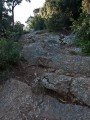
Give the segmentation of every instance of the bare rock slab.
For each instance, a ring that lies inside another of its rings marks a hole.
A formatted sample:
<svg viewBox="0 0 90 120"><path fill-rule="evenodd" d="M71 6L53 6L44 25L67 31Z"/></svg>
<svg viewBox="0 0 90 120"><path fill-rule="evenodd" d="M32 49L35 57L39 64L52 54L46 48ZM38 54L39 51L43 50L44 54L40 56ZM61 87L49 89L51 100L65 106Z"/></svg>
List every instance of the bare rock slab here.
<svg viewBox="0 0 90 120"><path fill-rule="evenodd" d="M71 89L70 90L73 95L77 97L77 99L81 100L82 101L89 106L90 106L90 78L86 78L78 77L79 78L74 78L72 84L71 85Z"/></svg>
<svg viewBox="0 0 90 120"><path fill-rule="evenodd" d="M55 91L60 94L67 94L68 93L70 88L70 84L72 80L72 77L71 77L64 75L59 75L52 73L47 73L43 75L40 79L41 83L45 88Z"/></svg>
<svg viewBox="0 0 90 120"><path fill-rule="evenodd" d="M67 44L63 45L62 45L60 41L60 36L56 34L56 35L53 33L49 33L44 31L43 33L39 31L35 32L33 32L22 37L28 38L28 43L26 39L25 45L24 43L23 46L22 54L23 53L25 59L31 63L31 65L41 65L45 67L48 67L56 69L62 69L69 72L84 74L90 74L90 56L86 57L87 56L80 56L80 52L81 50L75 46L69 46L72 45L74 42L75 38L74 34L68 35L69 36L64 36L63 41L63 42ZM34 43L33 41L34 38ZM30 44L29 42L30 39ZM23 40L21 41L23 42ZM79 51L79 55L78 53ZM41 34L38 34L39 33Z"/></svg>
<svg viewBox="0 0 90 120"><path fill-rule="evenodd" d="M76 55L72 55L74 56L65 54L59 53L61 54L55 55L52 56L52 60L50 64L49 62L49 67L61 69L65 69L64 70L69 72L78 73L85 74L90 73L90 63L89 65L90 61L90 57L84 57Z"/></svg>
<svg viewBox="0 0 90 120"><path fill-rule="evenodd" d="M39 80L40 84L47 89L50 90L54 91L60 95L66 96L70 95L71 96L72 94L73 99L77 99L77 101L81 102L86 105L90 107L90 78L88 77L89 78L85 77L72 77L64 75L60 75L53 73L46 73L40 77Z"/></svg>
<svg viewBox="0 0 90 120"><path fill-rule="evenodd" d="M43 96L44 95L36 95L32 93L30 86L29 86L26 84L16 80L12 79L5 83L0 91L0 120L90 120L90 109L88 107L77 105L67 104L63 104L59 102L59 101L54 98L51 97L47 95Z"/></svg>

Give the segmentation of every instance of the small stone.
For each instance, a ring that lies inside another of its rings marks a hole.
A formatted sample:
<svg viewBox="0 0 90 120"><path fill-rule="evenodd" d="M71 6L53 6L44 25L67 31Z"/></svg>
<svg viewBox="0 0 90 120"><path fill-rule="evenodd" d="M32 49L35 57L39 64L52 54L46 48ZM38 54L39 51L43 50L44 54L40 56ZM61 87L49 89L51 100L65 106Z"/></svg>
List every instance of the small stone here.
<svg viewBox="0 0 90 120"><path fill-rule="evenodd" d="M62 69L59 69L54 72L57 74L64 74L66 72Z"/></svg>

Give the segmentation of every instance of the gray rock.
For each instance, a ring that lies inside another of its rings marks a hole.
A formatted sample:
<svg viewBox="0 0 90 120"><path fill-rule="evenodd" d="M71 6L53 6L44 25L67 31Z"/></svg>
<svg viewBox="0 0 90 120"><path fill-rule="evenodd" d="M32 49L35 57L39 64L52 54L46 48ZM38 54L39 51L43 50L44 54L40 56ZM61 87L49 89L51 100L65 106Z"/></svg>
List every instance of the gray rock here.
<svg viewBox="0 0 90 120"><path fill-rule="evenodd" d="M60 46L61 48L60 44L59 35L51 34L49 34L45 39L43 42L44 42L44 49L48 51L47 52L52 53L56 54L54 53L59 53L60 51Z"/></svg>
<svg viewBox="0 0 90 120"><path fill-rule="evenodd" d="M67 94L69 92L70 84L72 80L72 77L67 76L63 75L59 75L52 73L46 73L46 74L41 77L40 76L41 84L41 85L48 89L55 91L61 95L61 94L64 95L62 94Z"/></svg>
<svg viewBox="0 0 90 120"><path fill-rule="evenodd" d="M39 33L37 32L31 33L31 39L32 37L35 41L35 43L27 44L29 45L24 45L23 50L24 55L25 59L29 61L31 64L32 65L41 65L43 66L52 68L57 69L63 69L65 71L70 72L84 74L88 74L89 76L90 72L90 56L88 57L83 57L85 56L76 55L81 52L80 49L72 46L73 47L64 46L60 45L59 35L55 35L54 33L49 33L45 32L45 33L39 31ZM74 36L72 33L71 35L67 36L65 40L68 41L69 41L73 42L74 38ZM77 54L75 54L76 52ZM75 55L72 55L73 54Z"/></svg>
<svg viewBox="0 0 90 120"><path fill-rule="evenodd" d="M51 60L51 57L39 57L38 61L38 65L41 66L45 67L49 67L49 64Z"/></svg>
<svg viewBox="0 0 90 120"><path fill-rule="evenodd" d="M50 45L49 47L47 43L45 47L43 46L46 44L42 43L44 44L40 43L34 43L26 46L24 46L23 51L25 59L29 61L30 63L31 61L31 64L35 65L39 65L41 64L42 66L49 67L56 69L63 69L63 70L68 72L88 74L90 73L90 57L88 57L77 55L72 55L64 53L62 53L62 50L60 54L60 48L58 44L57 43L55 47L54 43L53 46L50 42L49 46Z"/></svg>
<svg viewBox="0 0 90 120"><path fill-rule="evenodd" d="M0 91L0 120L1 120L2 117L5 117L5 119L2 120L11 120L11 117L12 119L13 120L12 116L13 117L17 117L19 113L19 111L16 111L18 108L19 103L20 105L23 104L19 102L16 106L16 104L14 104L14 101L17 97L17 101L18 99L23 93L24 92L26 92L29 87L25 84L23 84L23 83L16 80L11 79L11 80L8 81L4 84L6 85L3 85L1 90ZM8 114L8 116L6 117L5 116ZM14 109L16 110L13 110Z"/></svg>
<svg viewBox="0 0 90 120"><path fill-rule="evenodd" d="M82 101L89 106L90 106L90 78L86 78L78 77L79 78L74 78L72 84L71 85L71 89L70 90L73 95L76 96L77 99L81 101Z"/></svg>
<svg viewBox="0 0 90 120"><path fill-rule="evenodd" d="M88 108L84 107L84 110L83 107L79 106L80 105L76 106L78 105L63 104L59 103L57 100L53 99L50 97L47 96L44 98L44 102L41 104L43 111L42 110L40 115L43 119L42 120L46 118L48 120L89 120L90 118L90 112Z"/></svg>
<svg viewBox="0 0 90 120"><path fill-rule="evenodd" d="M63 42L69 45L70 45L74 44L75 40L75 36L72 32L70 35L66 36L62 39Z"/></svg>
<svg viewBox="0 0 90 120"><path fill-rule="evenodd" d="M36 81L39 80L39 82L41 85L42 86L49 90L55 91L56 92L60 95L64 95L62 96L66 95L67 96L68 94L72 94L77 100L83 102L81 103L88 105L86 106L90 106L90 78L82 77L77 77L77 78L64 75L61 75L53 73L47 73L43 75L38 79L36 79Z"/></svg>
<svg viewBox="0 0 90 120"><path fill-rule="evenodd" d="M57 44L57 43L60 44L60 36L53 33L49 33L45 40L43 41L45 42L49 42Z"/></svg>
<svg viewBox="0 0 90 120"><path fill-rule="evenodd" d="M70 47L66 48L66 51L68 51L70 55L82 55L82 49L78 47L71 47L69 48Z"/></svg>
<svg viewBox="0 0 90 120"><path fill-rule="evenodd" d="M55 53L53 54L57 53L56 54L60 52L60 43L59 43L55 40L49 40L46 42L44 42L44 49L47 50L48 53Z"/></svg>
<svg viewBox="0 0 90 120"><path fill-rule="evenodd" d="M86 57L82 56L84 57L77 55L72 55L74 56L70 55L69 55L61 53L62 54L53 55L51 59L51 63L50 61L49 66L50 67L58 69L62 69L68 72L78 73L85 74L89 74L90 72L90 63L89 65L90 61L90 57Z"/></svg>
<svg viewBox="0 0 90 120"><path fill-rule="evenodd" d="M20 41L21 44L25 45L26 44L30 44L35 42L35 37L33 33L27 33L29 34L22 35L22 36L19 41Z"/></svg>
<svg viewBox="0 0 90 120"><path fill-rule="evenodd" d="M47 53L43 48L41 44L42 43L32 43L32 44L24 46L22 51L24 55L25 59L32 62L32 64L37 64L38 59L41 57L47 56Z"/></svg>
<svg viewBox="0 0 90 120"><path fill-rule="evenodd" d="M90 109L84 106L68 104L65 104L59 103L59 101L54 98L51 97L47 95L44 96L40 95L36 95L32 93L31 88L30 86L26 85L26 84L13 79L12 79L8 81L3 86L1 91L0 92L0 120L90 120Z"/></svg>

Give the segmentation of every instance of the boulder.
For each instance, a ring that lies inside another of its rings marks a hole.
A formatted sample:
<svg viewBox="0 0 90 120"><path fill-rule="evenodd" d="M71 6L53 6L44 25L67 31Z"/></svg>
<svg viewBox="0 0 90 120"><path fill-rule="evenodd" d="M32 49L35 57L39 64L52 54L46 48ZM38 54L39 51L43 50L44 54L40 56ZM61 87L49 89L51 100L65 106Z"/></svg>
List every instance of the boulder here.
<svg viewBox="0 0 90 120"><path fill-rule="evenodd" d="M78 73L77 74L79 73L82 74L88 74L89 76L90 72L90 63L89 65L90 61L90 56L86 57L85 56L73 55L74 56L70 55L61 53L60 54L56 54L52 55L51 60L50 64L49 62L49 67L56 69L62 69L68 72Z"/></svg>
<svg viewBox="0 0 90 120"><path fill-rule="evenodd" d="M54 98L47 95L36 95L32 93L31 88L31 87L24 83L14 79L10 79L12 80L9 80L3 85L1 90L0 91L0 120L90 120L90 109L88 107L77 105L67 104L63 104L59 102L59 101Z"/></svg>
<svg viewBox="0 0 90 120"><path fill-rule="evenodd" d="M45 50L49 53L53 53L56 54L60 52L60 47L61 47L59 42L58 42L55 40L47 40L49 41L45 41L43 46Z"/></svg>
<svg viewBox="0 0 90 120"><path fill-rule="evenodd" d="M84 102L82 103L84 103L89 106L90 106L90 78L88 78L84 77L86 78L80 77L76 78L74 78L72 83L71 86L70 92L79 100Z"/></svg>
<svg viewBox="0 0 90 120"><path fill-rule="evenodd" d="M52 97L46 96L44 99L44 101L41 105L42 110L40 114L41 115L37 117L40 118L37 120L43 120L43 119L50 120L89 120L90 118L90 110L89 108L77 105L68 104L64 104L60 103L56 100L53 98L52 100ZM40 119L41 117L42 119Z"/></svg>
<svg viewBox="0 0 90 120"><path fill-rule="evenodd" d="M39 32L37 32L31 33L31 37L35 40L34 43L28 43L28 44L23 46L23 50L22 51L24 55L24 58L30 62L32 66L33 65L41 65L50 68L48 67L55 69L63 69L64 71L76 73L85 74L90 74L90 56L86 57L87 56L80 56L81 50L81 49L74 46L66 45L65 46L60 44L59 35L57 35L53 33L48 33L46 32L42 34L39 30L40 34L35 34ZM74 37L76 37L72 34L64 38L62 38L66 40L67 41L72 41L68 43L72 44L70 43L73 42L74 42Z"/></svg>
<svg viewBox="0 0 90 120"><path fill-rule="evenodd" d="M90 78L88 77L89 78L85 77L72 77L65 75L61 75L54 73L46 73L40 77L35 79L36 82L39 82L40 85L49 90L53 90L51 91L58 93L59 96L63 95L62 96L64 97L65 96L69 97L67 96L72 97L69 99L73 100L71 99L75 99L79 102L83 103L85 105L90 106Z"/></svg>
<svg viewBox="0 0 90 120"><path fill-rule="evenodd" d="M70 45L74 44L75 40L75 36L72 32L71 34L66 36L62 39L63 43L65 43L69 45Z"/></svg>
<svg viewBox="0 0 90 120"><path fill-rule="evenodd" d="M73 48L69 48L68 51L69 51L71 55L80 54L82 53L82 49L78 47L71 47Z"/></svg>
<svg viewBox="0 0 90 120"><path fill-rule="evenodd" d="M62 94L67 94L68 93L70 88L70 84L72 80L72 77L71 77L64 75L59 75L52 73L47 73L41 76L43 77L40 77L41 83L41 85L48 89L52 90L56 92L61 95L61 94L64 95Z"/></svg>
<svg viewBox="0 0 90 120"><path fill-rule="evenodd" d="M41 43L37 42L38 43L34 43L24 46L22 52L24 54L24 58L29 61L31 62L31 64L37 65L38 61L39 58L42 57L47 56L47 53L43 48Z"/></svg>

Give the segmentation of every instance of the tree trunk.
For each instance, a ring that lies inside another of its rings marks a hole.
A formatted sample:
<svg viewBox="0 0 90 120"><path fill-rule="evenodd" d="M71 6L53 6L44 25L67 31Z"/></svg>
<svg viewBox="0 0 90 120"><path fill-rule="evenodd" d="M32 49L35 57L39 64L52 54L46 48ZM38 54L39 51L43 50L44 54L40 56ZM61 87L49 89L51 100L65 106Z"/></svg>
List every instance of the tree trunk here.
<svg viewBox="0 0 90 120"><path fill-rule="evenodd" d="M0 34L2 30L2 17L3 5L2 0L0 0Z"/></svg>
<svg viewBox="0 0 90 120"><path fill-rule="evenodd" d="M14 5L12 8L12 24L14 27Z"/></svg>

